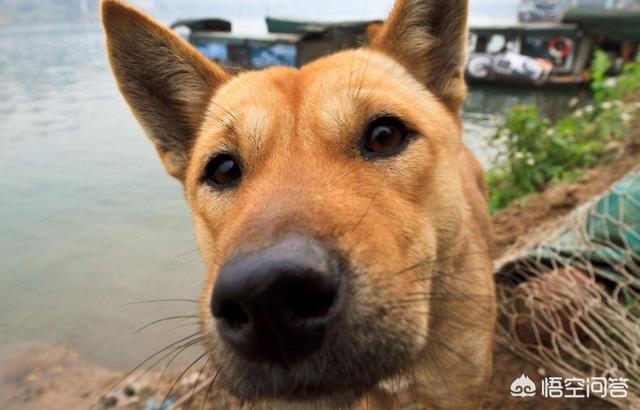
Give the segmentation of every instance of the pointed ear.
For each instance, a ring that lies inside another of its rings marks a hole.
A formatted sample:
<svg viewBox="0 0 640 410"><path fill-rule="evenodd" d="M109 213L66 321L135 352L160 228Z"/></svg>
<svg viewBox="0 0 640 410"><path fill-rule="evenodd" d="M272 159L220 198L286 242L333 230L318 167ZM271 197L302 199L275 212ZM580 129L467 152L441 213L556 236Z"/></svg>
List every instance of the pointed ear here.
<svg viewBox="0 0 640 410"><path fill-rule="evenodd" d="M193 143L211 98L216 89L228 79L228 75L169 29L155 22L143 13L119 0L102 0L102 19L106 34L109 59L120 90L149 138L155 145L164 165L169 173L178 179L183 180Z"/></svg>
<svg viewBox="0 0 640 410"><path fill-rule="evenodd" d="M456 114L460 111L463 101L466 96L466 85L464 79L464 67L466 59L466 47L468 39L467 23L468 9L468 0L397 0L393 11L381 30L375 37L371 46L394 58L431 91L444 102L447 107Z"/></svg>

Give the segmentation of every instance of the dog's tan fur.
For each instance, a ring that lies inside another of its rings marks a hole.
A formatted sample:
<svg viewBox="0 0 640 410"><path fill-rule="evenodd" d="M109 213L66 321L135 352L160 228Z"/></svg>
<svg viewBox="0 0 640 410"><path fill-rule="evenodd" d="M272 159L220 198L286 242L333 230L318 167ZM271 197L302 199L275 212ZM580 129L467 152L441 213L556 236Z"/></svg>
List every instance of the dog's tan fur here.
<svg viewBox="0 0 640 410"><path fill-rule="evenodd" d="M467 1L459 0L399 0L387 23L376 31L371 46L327 56L298 69L278 68L247 72L231 77L167 29L119 0L103 0L103 16L111 63L121 91L156 148L168 172L183 183L185 196L192 208L199 248L209 272L203 291L201 307L202 330L214 364L225 370L239 366L220 343L208 306L219 267L235 252L261 247L287 232L302 232L333 243L349 260L356 285L351 320L371 320L378 333L366 337L385 338L385 342L401 345L414 360L401 374L410 380L415 399L428 408L477 408L490 372L492 338L495 319L494 293L488 249L490 224L486 204L487 191L481 166L461 142L462 125L458 115L466 93L463 72L466 38ZM420 134L398 157L370 162L360 157L355 147L369 121L381 113L399 117ZM214 153L231 150L241 156L245 171L241 185L232 191L216 192L201 183L203 170ZM371 389L368 404L386 408L393 404L382 386ZM393 375L381 375L381 383ZM242 382L228 379L226 384Z"/></svg>

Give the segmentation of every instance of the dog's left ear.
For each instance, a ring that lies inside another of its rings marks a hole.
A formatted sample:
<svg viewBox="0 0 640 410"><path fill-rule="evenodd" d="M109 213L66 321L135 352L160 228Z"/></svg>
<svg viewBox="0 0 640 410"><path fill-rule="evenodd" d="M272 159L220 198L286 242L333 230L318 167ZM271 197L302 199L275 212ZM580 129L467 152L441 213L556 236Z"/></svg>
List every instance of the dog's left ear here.
<svg viewBox="0 0 640 410"><path fill-rule="evenodd" d="M466 85L464 79L464 67L466 60L466 47L468 39L467 23L468 11L468 0L397 0L394 9L379 33L373 39L371 46L394 58L405 67L408 71L431 91L454 113L459 113L466 95Z"/></svg>

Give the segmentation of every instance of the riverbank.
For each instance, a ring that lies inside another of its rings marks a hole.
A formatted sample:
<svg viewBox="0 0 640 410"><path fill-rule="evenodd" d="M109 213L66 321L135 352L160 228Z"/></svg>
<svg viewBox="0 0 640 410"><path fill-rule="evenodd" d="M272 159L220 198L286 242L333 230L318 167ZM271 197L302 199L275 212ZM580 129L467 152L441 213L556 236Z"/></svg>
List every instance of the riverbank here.
<svg viewBox="0 0 640 410"><path fill-rule="evenodd" d="M95 25L1 28L0 42L1 82L7 85L0 107L2 116L0 155L5 177L0 184L4 197L0 204L2 271L1 344L21 344L0 359L0 409L88 409L123 373L107 370L102 365L124 370L176 337L172 332L132 336L133 331L144 323L191 310L173 306L129 305L133 302L158 297L192 297L200 292L203 269L195 248L189 213L177 183L169 179L116 90L105 57L102 31ZM544 117L549 113L562 117L569 106L570 96L537 90L490 87L472 87L463 115L466 136L480 154L486 151L483 137L494 132L493 118L500 118L509 105L534 102ZM498 247L507 247L550 213L557 216L571 208L567 197L580 194L559 190L554 198L531 196L513 203L495 216ZM497 352L494 377L491 390L497 397L487 408L501 408L513 372L536 373L537 369L507 353ZM24 347L26 340L65 341L74 351L59 346ZM580 186L609 177L610 168L604 167ZM159 397L170 385L155 388ZM583 109L583 119L593 114Z"/></svg>

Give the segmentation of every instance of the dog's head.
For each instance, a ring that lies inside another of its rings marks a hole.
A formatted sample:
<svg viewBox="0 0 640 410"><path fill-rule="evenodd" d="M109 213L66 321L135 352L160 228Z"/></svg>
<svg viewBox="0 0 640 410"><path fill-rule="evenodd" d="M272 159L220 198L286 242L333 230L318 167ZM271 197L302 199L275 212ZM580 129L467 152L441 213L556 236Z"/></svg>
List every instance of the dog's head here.
<svg viewBox="0 0 640 410"><path fill-rule="evenodd" d="M465 210L458 163L462 127L458 116L466 91L463 77L466 37L467 0L399 0L386 24L378 30L369 46L328 56L300 68L273 68L230 76L170 31L118 0L103 0L103 15L111 63L122 93L157 150L168 172L182 182L186 198L192 209L199 246L208 271L201 302L202 333L221 384L243 400L331 401L348 404L382 381L408 370L429 341L431 278L438 260L446 257L460 233Z"/></svg>

